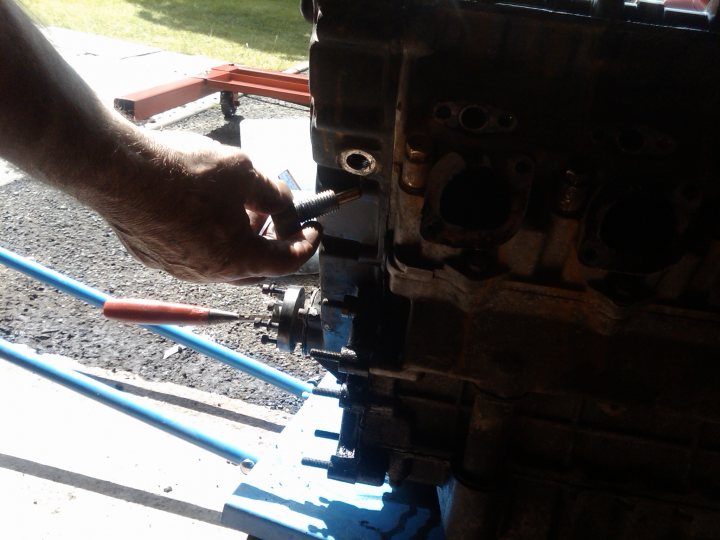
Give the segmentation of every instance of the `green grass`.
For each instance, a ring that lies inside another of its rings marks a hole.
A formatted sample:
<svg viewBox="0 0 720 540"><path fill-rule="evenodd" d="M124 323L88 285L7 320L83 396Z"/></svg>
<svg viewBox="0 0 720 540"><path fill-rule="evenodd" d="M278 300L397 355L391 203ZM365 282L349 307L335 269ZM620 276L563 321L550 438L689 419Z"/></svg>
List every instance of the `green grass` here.
<svg viewBox="0 0 720 540"><path fill-rule="evenodd" d="M306 58L311 27L300 15L297 0L31 0L19 1L43 25L56 26L128 40L182 53L203 55L220 60L270 69L283 69Z"/></svg>

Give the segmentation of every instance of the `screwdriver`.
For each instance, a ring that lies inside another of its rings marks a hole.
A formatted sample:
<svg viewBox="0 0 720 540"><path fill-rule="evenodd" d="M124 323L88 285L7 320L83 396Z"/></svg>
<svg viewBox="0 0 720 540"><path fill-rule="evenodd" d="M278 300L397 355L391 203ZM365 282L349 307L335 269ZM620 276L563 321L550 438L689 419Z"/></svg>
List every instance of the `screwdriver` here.
<svg viewBox="0 0 720 540"><path fill-rule="evenodd" d="M236 313L186 304L165 302L146 299L112 299L105 301L103 307L103 315L110 319L143 324L179 324L206 325L234 321L254 321L255 317L246 317Z"/></svg>

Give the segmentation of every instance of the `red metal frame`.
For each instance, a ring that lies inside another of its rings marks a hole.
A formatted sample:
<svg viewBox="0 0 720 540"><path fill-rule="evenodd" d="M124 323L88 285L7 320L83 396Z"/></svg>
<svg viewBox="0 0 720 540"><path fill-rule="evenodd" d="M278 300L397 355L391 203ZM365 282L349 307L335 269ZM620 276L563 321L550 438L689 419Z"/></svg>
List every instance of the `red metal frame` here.
<svg viewBox="0 0 720 540"><path fill-rule="evenodd" d="M115 108L137 120L145 119L153 115L201 98L219 91L226 91L270 97L305 105L310 105L310 97L307 74L293 74L238 66L234 64L228 64L211 68L206 75L193 77L132 93L114 100Z"/></svg>

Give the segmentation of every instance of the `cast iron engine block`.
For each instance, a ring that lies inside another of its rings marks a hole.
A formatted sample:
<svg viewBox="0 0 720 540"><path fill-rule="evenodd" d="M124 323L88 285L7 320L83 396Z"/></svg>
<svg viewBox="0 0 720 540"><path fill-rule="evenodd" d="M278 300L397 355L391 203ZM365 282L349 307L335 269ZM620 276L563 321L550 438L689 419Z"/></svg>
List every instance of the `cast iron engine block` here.
<svg viewBox="0 0 720 540"><path fill-rule="evenodd" d="M303 1L304 14L313 21L310 66L313 153L318 166L318 191L362 186L363 198L325 219L320 290L297 323L297 340L344 383L339 402L345 409L337 454L327 463L329 477L352 482L416 482L437 485L446 533L451 538L720 538L720 152L720 47L714 16L718 4L559 0L504 3L488 1Z"/></svg>

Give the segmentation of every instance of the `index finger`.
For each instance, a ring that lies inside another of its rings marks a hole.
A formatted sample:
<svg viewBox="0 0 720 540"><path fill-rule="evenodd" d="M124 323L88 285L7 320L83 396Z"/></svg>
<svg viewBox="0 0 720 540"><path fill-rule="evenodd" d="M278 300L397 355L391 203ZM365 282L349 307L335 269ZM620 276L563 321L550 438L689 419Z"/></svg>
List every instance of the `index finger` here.
<svg viewBox="0 0 720 540"><path fill-rule="evenodd" d="M251 269L250 275L258 277L263 276L274 277L293 273L309 259L317 249L320 243L322 230L321 226L315 222L310 222L303 225L303 229L289 238L281 240L274 240L258 236L254 238L251 248L253 269Z"/></svg>

